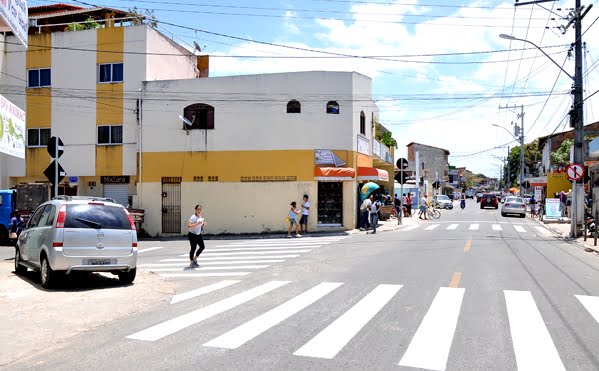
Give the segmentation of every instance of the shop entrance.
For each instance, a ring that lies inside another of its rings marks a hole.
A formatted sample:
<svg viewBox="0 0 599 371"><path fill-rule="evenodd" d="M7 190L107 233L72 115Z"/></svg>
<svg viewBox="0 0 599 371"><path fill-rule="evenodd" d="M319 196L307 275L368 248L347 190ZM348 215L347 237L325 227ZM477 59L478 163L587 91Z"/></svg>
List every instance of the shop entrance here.
<svg viewBox="0 0 599 371"><path fill-rule="evenodd" d="M343 223L343 182L318 182L318 224L322 226L341 226Z"/></svg>
<svg viewBox="0 0 599 371"><path fill-rule="evenodd" d="M174 233L181 234L181 184L182 178L178 177L162 177L162 233Z"/></svg>

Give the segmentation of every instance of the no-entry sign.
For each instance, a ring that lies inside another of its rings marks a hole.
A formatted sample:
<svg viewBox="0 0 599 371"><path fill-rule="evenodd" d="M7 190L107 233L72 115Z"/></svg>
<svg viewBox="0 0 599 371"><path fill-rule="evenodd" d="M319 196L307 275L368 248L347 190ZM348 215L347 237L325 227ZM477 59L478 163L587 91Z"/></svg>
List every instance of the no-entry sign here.
<svg viewBox="0 0 599 371"><path fill-rule="evenodd" d="M573 164L568 166L567 171L568 179L576 181L582 179L584 175L584 167L578 164Z"/></svg>

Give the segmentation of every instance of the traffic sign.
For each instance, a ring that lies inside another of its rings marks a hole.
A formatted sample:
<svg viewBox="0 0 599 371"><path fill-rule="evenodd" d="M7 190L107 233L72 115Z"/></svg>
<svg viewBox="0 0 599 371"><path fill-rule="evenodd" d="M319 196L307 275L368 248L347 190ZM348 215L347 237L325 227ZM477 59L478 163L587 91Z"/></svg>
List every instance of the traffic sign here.
<svg viewBox="0 0 599 371"><path fill-rule="evenodd" d="M56 163L54 163L58 160L53 160L52 162L46 169L43 173L47 178L54 186L60 183L65 176L66 176L66 172L65 171L59 163L58 164L57 169L58 167L58 177L56 177Z"/></svg>
<svg viewBox="0 0 599 371"><path fill-rule="evenodd" d="M407 160L404 158L399 158L396 163L396 166L401 170L403 170L407 169L408 165L408 160Z"/></svg>
<svg viewBox="0 0 599 371"><path fill-rule="evenodd" d="M58 137L54 137L54 136L50 138L50 139L47 146L48 153L49 153L52 159L61 157L64 151L64 144L60 138ZM55 152L58 150L58 153Z"/></svg>
<svg viewBox="0 0 599 371"><path fill-rule="evenodd" d="M408 178L407 172L403 171L399 171L395 176L394 178L398 183L403 185L404 184L407 182L407 178Z"/></svg>
<svg viewBox="0 0 599 371"><path fill-rule="evenodd" d="M584 167L578 164L572 164L568 166L567 170L567 174L569 179L575 181L582 179L584 175Z"/></svg>
<svg viewBox="0 0 599 371"><path fill-rule="evenodd" d="M526 189L530 188L530 183L529 181L525 181L521 183L521 186Z"/></svg>
<svg viewBox="0 0 599 371"><path fill-rule="evenodd" d="M441 184L439 181L436 181L432 183L432 185L435 189L439 189Z"/></svg>

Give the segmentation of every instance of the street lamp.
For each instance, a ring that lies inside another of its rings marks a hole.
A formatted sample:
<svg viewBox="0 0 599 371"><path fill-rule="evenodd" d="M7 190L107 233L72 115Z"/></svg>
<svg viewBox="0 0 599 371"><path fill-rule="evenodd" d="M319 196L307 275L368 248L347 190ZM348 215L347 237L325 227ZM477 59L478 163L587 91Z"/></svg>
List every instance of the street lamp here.
<svg viewBox="0 0 599 371"><path fill-rule="evenodd" d="M515 140L520 142L521 149L520 150L520 178L521 178L519 182L520 188L520 195L523 196L524 194L523 186L524 180L524 132L523 127L521 128L520 133L520 138L517 137L504 127L496 124L492 124L492 126L498 127L503 129L511 135ZM508 160L508 166L509 164L509 158ZM509 157L509 153L508 151L508 155ZM509 178L509 173L508 176Z"/></svg>

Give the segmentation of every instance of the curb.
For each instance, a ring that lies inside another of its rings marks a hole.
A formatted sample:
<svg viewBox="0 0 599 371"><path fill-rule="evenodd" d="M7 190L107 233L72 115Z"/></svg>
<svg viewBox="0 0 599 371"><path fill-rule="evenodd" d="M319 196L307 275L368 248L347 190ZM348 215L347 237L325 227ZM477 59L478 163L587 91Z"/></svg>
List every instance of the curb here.
<svg viewBox="0 0 599 371"><path fill-rule="evenodd" d="M571 238L567 235L564 235L561 231L554 228L550 227L545 223L540 220L532 219L539 224L553 233L553 234L567 242L574 242L580 245L588 252L592 252L599 253L599 246L590 245L584 241L584 236L576 238ZM587 241L589 238L587 235Z"/></svg>

